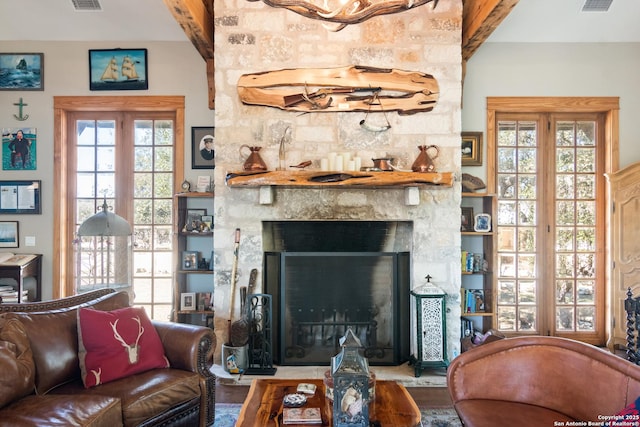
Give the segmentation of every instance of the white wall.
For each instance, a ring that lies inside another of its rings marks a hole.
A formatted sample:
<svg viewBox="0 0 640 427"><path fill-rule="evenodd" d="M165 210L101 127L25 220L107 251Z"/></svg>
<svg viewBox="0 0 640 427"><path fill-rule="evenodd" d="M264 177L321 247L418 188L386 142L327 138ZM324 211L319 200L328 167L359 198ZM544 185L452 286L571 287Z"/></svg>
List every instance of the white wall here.
<svg viewBox="0 0 640 427"><path fill-rule="evenodd" d="M53 220L53 96L104 96L185 95L185 140L190 141L191 126L212 126L214 122L214 112L208 109L206 71L206 64L190 42L162 43L134 42L118 45L100 43L64 42L0 42L0 52L21 52L44 53L44 91L0 91L0 128L33 127L37 128L37 171L0 171L0 180L42 180L42 215L0 215L0 221L19 221L20 247L10 251L43 253L43 299L50 299L52 295L52 280ZM148 48L148 69L149 89L145 91L89 91L88 49L109 49L114 48ZM190 146L187 142L185 156L185 176L193 183L198 175L203 175L202 171L192 171ZM18 114L18 107L14 105L21 97L27 105L22 113L30 115L26 121L18 121L13 116ZM24 236L36 236L36 247L24 247Z"/></svg>
<svg viewBox="0 0 640 427"><path fill-rule="evenodd" d="M466 76L463 87L462 127L464 131L482 131L486 137L486 98L490 96L585 96L620 97L620 168L640 160L640 148L638 132L634 127L640 116L640 81L638 74L640 67L640 43L557 44L553 43L484 43L467 63Z"/></svg>

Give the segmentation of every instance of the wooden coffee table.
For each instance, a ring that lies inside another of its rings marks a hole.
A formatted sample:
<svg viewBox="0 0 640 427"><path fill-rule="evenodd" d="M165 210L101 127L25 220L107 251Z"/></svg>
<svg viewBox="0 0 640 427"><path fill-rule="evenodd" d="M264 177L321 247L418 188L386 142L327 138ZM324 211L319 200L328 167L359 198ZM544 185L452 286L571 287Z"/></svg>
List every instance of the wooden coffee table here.
<svg viewBox="0 0 640 427"><path fill-rule="evenodd" d="M332 411L331 402L325 398L323 381L319 379L310 380L304 379L255 379L252 383L246 399L240 412L236 427L274 426L283 427L282 420L283 397L287 394L295 393L298 383L311 383L317 386L315 395L309 396L305 406L322 408L322 426L332 426ZM405 387L393 381L377 380L375 388L375 401L369 406L369 417L371 422L377 422L380 427L414 427L420 425L421 417L419 409Z"/></svg>

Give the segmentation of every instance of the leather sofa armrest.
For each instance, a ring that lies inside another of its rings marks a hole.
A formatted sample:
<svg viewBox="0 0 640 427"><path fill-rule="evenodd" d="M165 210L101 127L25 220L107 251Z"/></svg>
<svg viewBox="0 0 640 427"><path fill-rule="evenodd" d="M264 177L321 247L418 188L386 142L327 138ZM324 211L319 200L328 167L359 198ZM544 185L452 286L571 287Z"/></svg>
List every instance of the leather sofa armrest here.
<svg viewBox="0 0 640 427"><path fill-rule="evenodd" d="M202 326L187 324L169 322L153 321L153 324L157 331L162 343L167 357L172 367L199 373L203 370L209 372L212 362L213 353L216 346L216 338L212 329Z"/></svg>
<svg viewBox="0 0 640 427"><path fill-rule="evenodd" d="M200 411L200 426L213 426L215 415L215 387L216 377L211 371L213 356L217 343L215 334L212 329L202 326L170 322L152 321L159 335L171 367L195 372L200 375L201 400Z"/></svg>

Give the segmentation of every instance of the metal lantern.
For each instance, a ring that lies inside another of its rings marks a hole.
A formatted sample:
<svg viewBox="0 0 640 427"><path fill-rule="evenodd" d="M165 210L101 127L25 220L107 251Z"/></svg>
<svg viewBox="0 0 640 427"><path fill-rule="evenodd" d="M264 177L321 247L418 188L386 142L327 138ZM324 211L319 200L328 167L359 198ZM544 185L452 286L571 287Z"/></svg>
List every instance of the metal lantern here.
<svg viewBox="0 0 640 427"><path fill-rule="evenodd" d="M333 427L369 427L369 387L370 373L367 359L362 356L359 350L363 347L360 341L355 335L349 328L339 342L342 348L340 353L333 357L331 361L331 369L333 380Z"/></svg>
<svg viewBox="0 0 640 427"><path fill-rule="evenodd" d="M446 326L446 293L430 282L431 276L427 276L427 283L411 291L411 294L415 297L417 321L417 358L411 355L411 361L415 366L415 376L419 377L423 368L442 367L446 368L449 364L447 353Z"/></svg>
<svg viewBox="0 0 640 427"><path fill-rule="evenodd" d="M77 233L77 277L76 292L80 293L104 287L131 291L132 282L131 278L132 252L132 228L126 220L113 212L110 212L105 198L102 206L102 210L85 220L79 227Z"/></svg>

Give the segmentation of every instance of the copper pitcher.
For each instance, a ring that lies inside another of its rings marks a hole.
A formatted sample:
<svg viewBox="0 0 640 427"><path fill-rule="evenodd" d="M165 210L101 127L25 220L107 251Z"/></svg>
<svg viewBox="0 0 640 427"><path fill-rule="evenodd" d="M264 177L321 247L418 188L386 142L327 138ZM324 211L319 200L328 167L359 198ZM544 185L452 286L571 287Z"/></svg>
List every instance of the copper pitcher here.
<svg viewBox="0 0 640 427"><path fill-rule="evenodd" d="M412 171L417 172L435 172L435 166L433 160L437 158L439 154L439 148L434 145L425 146L427 145L422 145L417 147L420 151L418 156L412 165ZM429 150L435 150L435 154L430 156Z"/></svg>
<svg viewBox="0 0 640 427"><path fill-rule="evenodd" d="M261 157L259 153L262 147L256 146L249 146L244 144L239 147L240 154L244 161L243 168L244 171L267 171L267 167L265 163ZM245 157L245 153L243 153L243 149L249 149L249 153Z"/></svg>

